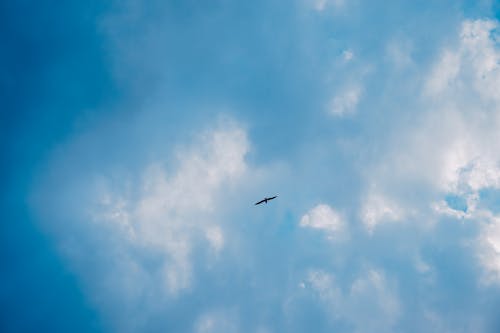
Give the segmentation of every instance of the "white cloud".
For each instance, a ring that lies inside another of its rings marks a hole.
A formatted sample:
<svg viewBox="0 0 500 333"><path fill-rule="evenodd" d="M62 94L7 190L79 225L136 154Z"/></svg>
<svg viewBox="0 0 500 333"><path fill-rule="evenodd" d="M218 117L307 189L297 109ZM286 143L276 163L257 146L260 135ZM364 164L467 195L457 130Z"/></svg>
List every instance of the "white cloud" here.
<svg viewBox="0 0 500 333"><path fill-rule="evenodd" d="M324 271L320 270L311 270L308 274L307 281L310 285L313 290L318 293L321 298L336 303L337 300L340 300L341 292L339 288L335 284L335 280L334 276Z"/></svg>
<svg viewBox="0 0 500 333"><path fill-rule="evenodd" d="M367 273L367 275L359 278L352 283L350 294L352 299L359 303L359 305L365 302L367 297L371 298L373 294L371 293L375 293L375 297L370 300L374 302L378 309L383 315L393 319L399 315L400 309L398 299L389 288L388 283L383 272L379 270L370 269Z"/></svg>
<svg viewBox="0 0 500 333"><path fill-rule="evenodd" d="M499 161L493 161L488 155L484 158L479 157L479 158L469 161L469 164L460 170L456 171L460 173L457 178L463 184L475 192L485 188L500 188L500 172Z"/></svg>
<svg viewBox="0 0 500 333"><path fill-rule="evenodd" d="M427 83L426 90L430 95L441 95L447 93L455 94L464 93L470 96L470 91L478 94L478 103L482 99L491 101L500 102L500 97L497 90L500 88L500 64L499 66L500 54L496 46L496 42L491 35L491 31L499 25L496 21L486 20L467 20L463 22L460 36L459 45L455 48L449 48L444 50L439 61L436 64Z"/></svg>
<svg viewBox="0 0 500 333"><path fill-rule="evenodd" d="M437 173L443 178L440 184L443 190L456 193L477 192L485 188L500 188L500 154L499 150L500 108L500 52L496 47L495 42L491 37L490 32L497 26L496 22L486 20L464 21L460 35L460 44L454 49L446 49L433 70L427 83L427 91L431 93L435 99L439 99L438 107L448 109L443 115L452 115L457 121L450 126L445 124L444 131L450 138L444 143L438 143L441 147L441 153L443 157L441 165L442 171ZM428 133L433 139L437 136L433 133ZM448 120L443 117L442 121Z"/></svg>
<svg viewBox="0 0 500 333"><path fill-rule="evenodd" d="M500 284L500 217L492 217L483 224L481 230L478 240L478 256L485 273L483 281L487 284Z"/></svg>
<svg viewBox="0 0 500 333"><path fill-rule="evenodd" d="M324 305L326 311L335 319L347 320L353 326L355 332L368 332L379 331L388 332L393 331L394 327L398 320L402 311L401 307L396 291L396 286L388 281L383 271L374 269L369 269L365 273L354 280L346 290L342 290L336 282L335 278L332 274L319 270L310 271L305 284L315 293L316 293Z"/></svg>
<svg viewBox="0 0 500 333"><path fill-rule="evenodd" d="M179 146L171 156L176 157L166 161L160 158L153 162L145 162L134 171L130 170L123 171L124 166L100 169L100 175L83 171L81 166L72 162L68 156L80 155L96 147L89 148L86 141L82 144L77 140L63 147L50 164L55 171L47 173L47 184L53 184L52 174L56 174L57 186L41 186L38 190L43 201L40 210L61 247L63 253L84 283L88 296L100 309L118 331L139 331L147 326L148 316L157 311L157 307L175 300L198 286L196 272L210 270L220 259L226 245L227 236L223 216L225 207L222 203L225 196L230 195L244 184L249 169L245 159L250 147L245 130L235 123L225 122L200 134L191 144ZM77 206L61 210L60 205L68 196L71 203L78 202ZM95 257L89 270L89 252ZM201 262L199 256L207 255ZM64 173L59 169L64 165ZM59 221L69 221L62 225ZM140 304L141 311L136 310Z"/></svg>
<svg viewBox="0 0 500 333"><path fill-rule="evenodd" d="M368 232L372 233L378 224L384 222L393 222L402 220L405 216L404 210L397 204L383 195L372 191L363 202L361 210L361 219L365 226Z"/></svg>
<svg viewBox="0 0 500 333"><path fill-rule="evenodd" d="M360 100L362 93L362 88L358 85L352 85L344 88L331 100L329 108L330 113L335 116L344 116L350 114L356 113L356 108Z"/></svg>
<svg viewBox="0 0 500 333"><path fill-rule="evenodd" d="M233 127L205 132L196 146L178 151L179 168L169 177L161 164L153 164L147 167L143 174L138 193L121 193L110 186L101 186L101 201L98 210L93 214L95 222L116 225L121 230L126 230L122 239L131 245L153 249L163 254L163 268L166 286L170 293L175 294L190 286L192 275L190 256L193 246L193 233L203 232L213 249L220 251L225 243L222 229L213 223L211 215L214 211L216 198L219 190L246 172L244 157L250 147L244 131L239 128Z"/></svg>
<svg viewBox="0 0 500 333"><path fill-rule="evenodd" d="M462 27L461 38L461 55L468 61L468 67L463 70L472 72L473 84L482 97L489 100L493 100L497 103L500 102L500 94L498 93L500 86L500 53L497 47L496 42L492 37L491 32L498 27L498 22L490 20L477 20L473 21L465 21Z"/></svg>
<svg viewBox="0 0 500 333"><path fill-rule="evenodd" d="M452 210L441 200L435 199L449 192L466 198L470 214L477 204L478 192L483 188L500 188L500 101L498 91L500 91L500 53L489 31L497 26L496 22L485 20L465 21L462 25L457 44L444 48L423 82L421 99L412 126L402 128L394 137L394 142L377 156L381 157L367 176L368 182L380 184L387 197L398 197L398 202L404 202L404 207L411 206L425 216L425 207L430 207L435 213L458 217L465 217L464 213ZM366 226L374 225L383 220L399 220L403 212L393 204L374 198L369 193L361 211ZM403 188L418 188L420 192L418 200L411 199Z"/></svg>
<svg viewBox="0 0 500 333"><path fill-rule="evenodd" d="M431 206L434 211L439 214L448 216L453 217L458 219L462 219L470 215L466 212L461 210L457 210L450 207L449 206L445 200L441 200L438 202L433 202Z"/></svg>
<svg viewBox="0 0 500 333"><path fill-rule="evenodd" d="M436 64L434 69L430 77L427 82L426 88L426 92L430 95L434 96L444 92L448 88L453 84L459 73L460 67L460 56L453 52L445 51L442 56L438 64Z"/></svg>
<svg viewBox="0 0 500 333"><path fill-rule="evenodd" d="M338 235L344 228L344 222L340 214L329 206L325 204L319 204L304 215L302 217L300 221L300 226L310 228L323 230L332 238Z"/></svg>
<svg viewBox="0 0 500 333"><path fill-rule="evenodd" d="M224 244L224 236L222 231L220 227L218 226L213 226L208 228L207 228L205 232L205 235L210 244L215 251L218 252L223 248Z"/></svg>
<svg viewBox="0 0 500 333"><path fill-rule="evenodd" d="M411 126L402 128L386 151L379 154L379 159L367 177L369 182L380 184L386 195L404 203L403 208L418 212L421 221L433 215L436 219L446 216L475 222L480 229L480 236L475 247L481 264L485 271L489 282L500 281L499 231L497 218L481 203L481 191L485 189L500 189L500 49L491 32L499 25L495 20L467 20L462 23L456 43L443 48L423 82L418 111ZM371 228L385 220L398 220L406 214L390 201L371 196L368 188L367 200L362 204L361 215L366 227ZM445 195L457 196L465 202L466 209L455 209L446 202ZM410 196L408 188L419 192L418 196Z"/></svg>
<svg viewBox="0 0 500 333"><path fill-rule="evenodd" d="M344 61L348 62L352 60L354 56L354 54L352 50L348 49L342 52L342 54Z"/></svg>
<svg viewBox="0 0 500 333"><path fill-rule="evenodd" d="M194 258L196 251L222 253L231 241L223 222L218 219L221 208L221 195L227 195L232 185L244 177L249 170L244 158L250 148L245 132L237 126L231 125L206 132L195 144L179 148L175 167L162 160L146 165L139 177L134 173L123 178L118 185L108 173L96 185L97 203L87 207L90 211L97 236L94 245L102 250L103 267L95 272L86 272L87 264L77 267L86 280L107 280L105 287L92 289L94 297L104 297L113 292L136 304L147 305L151 298L174 298L185 296L196 284L197 263ZM494 24L482 21L466 21L463 27L459 46L444 49L422 88L421 100L410 124L394 135L394 142L384 151L375 150L376 160L367 177L366 184L381 183L381 191L374 191L369 186L366 194L361 194L360 218L371 234L380 223L403 220L410 215L408 207L415 197L415 207L433 207L437 215L468 216L450 207L440 196L449 192L465 196L469 207L477 203L477 192L488 187L500 188L498 117L498 54L487 32ZM346 283L337 283L334 275L321 270L311 271L306 279L298 285L302 291L313 290L333 316L345 319L357 332L392 331L402 311L397 294L397 287L381 269L370 269ZM333 116L354 115L362 98L370 98L369 85L357 75L330 100L329 111ZM323 231L331 237L336 237L346 229L342 215L328 205L320 204L302 216L299 226ZM500 276L499 240L497 224L485 224L478 241L481 261L493 281ZM237 326L231 317L232 313L208 311L193 321L193 331L204 332L237 331ZM385 52L397 66L404 67L412 63L411 48L403 45L390 44ZM351 260L365 260L349 252L363 252L369 246L355 251L343 247L336 265ZM315 10L324 11L330 6L339 8L345 5L344 1L317 0ZM434 269L420 258L414 260L409 262L423 275ZM347 49L342 55L345 63L353 59L353 52ZM256 261L250 270L257 275L262 267ZM361 142L371 148L382 145L378 140L373 146L368 142ZM84 244L85 253L94 248ZM265 288L256 292L266 294ZM426 204L418 206L421 199Z"/></svg>

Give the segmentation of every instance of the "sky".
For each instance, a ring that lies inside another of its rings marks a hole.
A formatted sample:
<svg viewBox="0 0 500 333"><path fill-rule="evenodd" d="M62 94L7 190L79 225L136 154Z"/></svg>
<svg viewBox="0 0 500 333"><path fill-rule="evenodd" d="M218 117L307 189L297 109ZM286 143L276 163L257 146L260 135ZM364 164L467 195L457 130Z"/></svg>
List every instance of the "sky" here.
<svg viewBox="0 0 500 333"><path fill-rule="evenodd" d="M500 4L494 0L378 1L359 0L151 1L127 0L45 1L8 0L0 2L0 178L0 331L5 332L129 332L216 333L329 332L499 332L500 323ZM277 199L255 207L254 202L276 195Z"/></svg>

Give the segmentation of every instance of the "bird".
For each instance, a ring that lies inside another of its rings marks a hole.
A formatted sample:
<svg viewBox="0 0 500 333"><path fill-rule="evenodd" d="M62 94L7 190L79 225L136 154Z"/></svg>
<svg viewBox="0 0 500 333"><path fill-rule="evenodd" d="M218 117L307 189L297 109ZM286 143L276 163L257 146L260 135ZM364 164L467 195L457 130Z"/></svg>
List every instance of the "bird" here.
<svg viewBox="0 0 500 333"><path fill-rule="evenodd" d="M265 199L258 201L260 202L255 203L255 205L258 205L265 202L267 205L267 202L276 198L278 196L272 196L274 197L264 198Z"/></svg>

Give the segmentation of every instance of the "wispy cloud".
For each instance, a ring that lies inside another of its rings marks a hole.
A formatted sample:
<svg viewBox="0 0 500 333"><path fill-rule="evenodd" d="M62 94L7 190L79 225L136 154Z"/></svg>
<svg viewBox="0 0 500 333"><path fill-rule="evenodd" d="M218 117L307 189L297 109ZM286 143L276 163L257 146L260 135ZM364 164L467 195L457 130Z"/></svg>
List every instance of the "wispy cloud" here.
<svg viewBox="0 0 500 333"><path fill-rule="evenodd" d="M375 269L369 269L362 275L354 279L351 285L344 290L338 286L335 280L335 276L323 271L318 270L309 272L307 280L307 288L316 293L323 303L328 314L334 318L342 320L346 320L349 324L354 326L354 331L359 332L371 332L373 329L385 331L390 331L394 329L401 312L401 308L395 288L395 286L388 282L383 272Z"/></svg>
<svg viewBox="0 0 500 333"><path fill-rule="evenodd" d="M362 88L357 85L352 85L344 88L331 100L330 105L330 111L332 115L337 116L343 116L355 113L358 104L362 95Z"/></svg>

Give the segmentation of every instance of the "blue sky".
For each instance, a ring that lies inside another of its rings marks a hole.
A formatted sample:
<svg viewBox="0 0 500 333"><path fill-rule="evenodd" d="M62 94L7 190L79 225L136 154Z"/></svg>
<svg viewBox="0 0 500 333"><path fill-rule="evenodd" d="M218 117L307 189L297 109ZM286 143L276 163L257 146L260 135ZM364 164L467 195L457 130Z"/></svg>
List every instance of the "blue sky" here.
<svg viewBox="0 0 500 333"><path fill-rule="evenodd" d="M0 68L1 226L0 329L4 332L498 332L500 328L500 98L500 5L494 1L435 1L424 4L411 1L321 0L267 1L124 1L53 2L7 1L0 4ZM254 207L253 203L270 194L280 196L268 204Z"/></svg>

